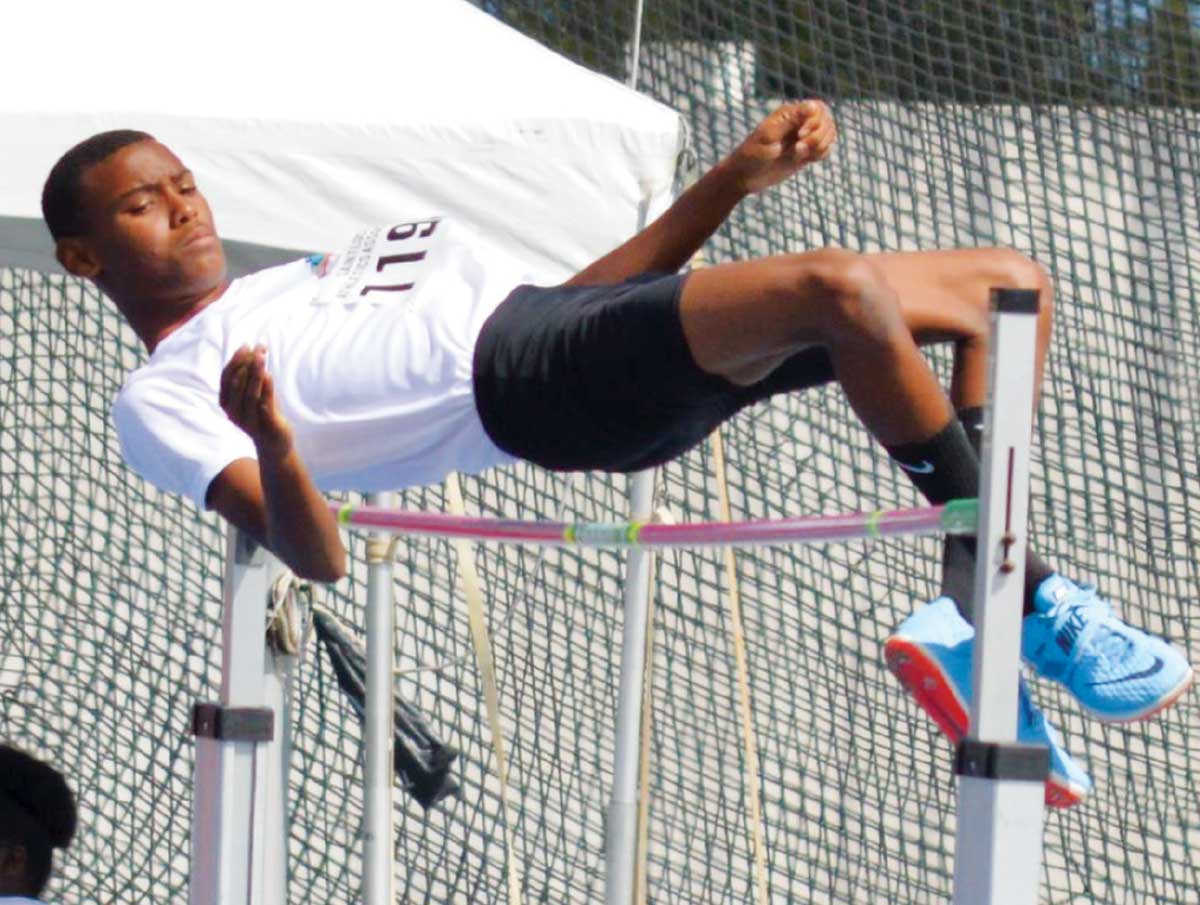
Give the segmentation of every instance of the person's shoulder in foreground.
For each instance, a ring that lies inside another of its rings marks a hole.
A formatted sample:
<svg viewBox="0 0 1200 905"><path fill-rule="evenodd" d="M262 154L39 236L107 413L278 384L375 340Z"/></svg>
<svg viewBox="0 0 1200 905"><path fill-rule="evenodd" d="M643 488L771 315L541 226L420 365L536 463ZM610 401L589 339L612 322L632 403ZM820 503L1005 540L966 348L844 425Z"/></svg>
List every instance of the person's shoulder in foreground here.
<svg viewBox="0 0 1200 905"><path fill-rule="evenodd" d="M0 743L0 904L36 902L45 889L51 872L52 849L66 849L74 835L77 821L75 799L63 775L51 766L10 745Z"/></svg>

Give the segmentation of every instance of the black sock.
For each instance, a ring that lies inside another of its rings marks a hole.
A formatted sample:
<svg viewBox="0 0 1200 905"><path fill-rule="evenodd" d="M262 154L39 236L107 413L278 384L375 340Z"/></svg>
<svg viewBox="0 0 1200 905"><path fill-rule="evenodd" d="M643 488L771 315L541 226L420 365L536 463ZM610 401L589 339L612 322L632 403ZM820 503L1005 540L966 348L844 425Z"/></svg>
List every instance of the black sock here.
<svg viewBox="0 0 1200 905"><path fill-rule="evenodd" d="M979 468L977 453L969 438L969 428L959 420L953 418L943 430L927 442L887 448L889 453L928 500L935 504L956 498L974 497L978 494ZM941 596L952 598L966 621L973 622L972 597L974 577L975 542L973 537L947 536L943 544Z"/></svg>
<svg viewBox="0 0 1200 905"><path fill-rule="evenodd" d="M884 447L918 489L931 503L940 504L952 499L974 497L978 494L979 472L978 459L969 441L963 425L954 417L929 440L915 443Z"/></svg>
<svg viewBox="0 0 1200 905"><path fill-rule="evenodd" d="M962 616L969 622L973 623L974 619L973 594L976 546L974 536L947 535L943 543L942 566L942 579L939 596L948 597L954 600Z"/></svg>
<svg viewBox="0 0 1200 905"><path fill-rule="evenodd" d="M948 536L943 551L943 572L942 595L950 597L958 603L960 611L970 622L973 611L972 596L973 592L975 543L973 537ZM1026 616L1034 610L1033 600L1037 589L1046 578L1055 573L1032 549L1027 549L1023 599L1023 612ZM978 461L982 441L983 425L985 412L981 406L960 409L957 414Z"/></svg>
<svg viewBox="0 0 1200 905"><path fill-rule="evenodd" d="M956 412L959 421L963 426L968 436L969 441L978 458L981 449L985 416L985 409L981 406L971 406L960 409Z"/></svg>

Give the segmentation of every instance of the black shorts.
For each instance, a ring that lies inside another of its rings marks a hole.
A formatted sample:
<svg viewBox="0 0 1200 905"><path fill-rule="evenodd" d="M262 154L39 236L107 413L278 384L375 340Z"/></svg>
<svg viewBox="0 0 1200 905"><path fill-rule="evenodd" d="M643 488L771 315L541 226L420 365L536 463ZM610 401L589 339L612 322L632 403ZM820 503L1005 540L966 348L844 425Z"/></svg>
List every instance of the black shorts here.
<svg viewBox="0 0 1200 905"><path fill-rule="evenodd" d="M504 451L552 470L634 471L666 463L701 442L711 431L742 408L776 393L824 383L834 376L824 348L808 349L791 358L764 380L744 388L698 368L684 338L679 312L679 299L686 275L647 276L613 286L520 286L511 293L485 323L474 349L473 377L476 406L487 434Z"/></svg>

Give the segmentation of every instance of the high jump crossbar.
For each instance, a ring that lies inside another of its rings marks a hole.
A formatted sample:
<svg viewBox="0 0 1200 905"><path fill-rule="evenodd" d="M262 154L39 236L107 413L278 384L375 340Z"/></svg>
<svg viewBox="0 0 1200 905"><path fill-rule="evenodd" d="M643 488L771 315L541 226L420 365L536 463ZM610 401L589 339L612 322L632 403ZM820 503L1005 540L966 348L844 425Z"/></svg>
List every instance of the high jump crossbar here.
<svg viewBox="0 0 1200 905"><path fill-rule="evenodd" d="M976 499L968 498L933 506L779 519L672 524L649 521L595 522L526 521L390 509L377 506L330 503L330 507L342 526L387 533L468 539L476 541L555 546L677 548L716 546L752 546L827 542L939 533L974 534L978 511Z"/></svg>

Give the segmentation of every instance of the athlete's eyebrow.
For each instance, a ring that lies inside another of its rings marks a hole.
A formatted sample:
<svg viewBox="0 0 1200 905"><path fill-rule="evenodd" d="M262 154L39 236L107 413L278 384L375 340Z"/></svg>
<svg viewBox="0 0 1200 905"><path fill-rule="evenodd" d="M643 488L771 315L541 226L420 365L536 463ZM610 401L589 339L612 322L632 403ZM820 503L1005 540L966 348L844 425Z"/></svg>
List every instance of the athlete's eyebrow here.
<svg viewBox="0 0 1200 905"><path fill-rule="evenodd" d="M157 189L157 183L143 183L128 190L120 194L113 200L113 204L118 204L127 198L140 192L153 191Z"/></svg>
<svg viewBox="0 0 1200 905"><path fill-rule="evenodd" d="M117 205L127 198L140 192L153 191L158 191L159 182L146 182L131 188L117 196L112 202L113 205ZM169 177L171 181L177 183L194 178L193 172L185 168Z"/></svg>

